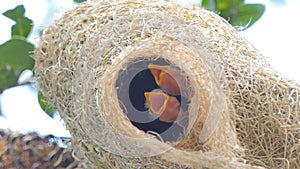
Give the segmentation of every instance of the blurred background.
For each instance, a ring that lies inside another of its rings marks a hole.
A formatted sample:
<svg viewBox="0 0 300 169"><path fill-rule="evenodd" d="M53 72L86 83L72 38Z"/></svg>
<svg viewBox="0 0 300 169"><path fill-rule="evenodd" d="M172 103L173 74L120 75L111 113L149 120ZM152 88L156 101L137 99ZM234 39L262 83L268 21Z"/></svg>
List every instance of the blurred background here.
<svg viewBox="0 0 300 169"><path fill-rule="evenodd" d="M293 80L300 84L300 77L297 72L300 72L300 61L298 52L299 48L300 31L300 23L297 12L300 8L300 0L246 0L242 3L249 4L263 4L265 8L262 12L262 16L258 18L256 22L251 23L246 21L251 24L247 29L247 23L239 26L234 25L240 32L240 34L258 49L266 58L273 67L285 77ZM24 132L35 131L42 135L51 134L58 136L70 137L70 136L59 116L54 110L47 114L40 106L41 99L38 95L38 91L35 83L31 81L33 75L30 69L18 74L18 83L5 88L0 89L0 128L14 130ZM38 44L42 31L56 19L65 11L72 9L79 4L71 0L4 0L0 0L0 13L2 14L9 10L14 8L19 5L24 5L25 11L25 17L30 18L33 22L32 32L27 36L20 38L36 47ZM1 47L3 48L4 44L12 38L11 28L16 22L3 15L0 15L0 45L0 70L2 65L6 65L5 60L1 59ZM215 7L216 0L204 1L188 0L190 1L180 0L180 3L187 5L193 4L198 5L206 4L205 7L217 12L221 12ZM20 49L16 45L15 50ZM235 0L227 0L232 2ZM4 77L1 81L5 81Z"/></svg>

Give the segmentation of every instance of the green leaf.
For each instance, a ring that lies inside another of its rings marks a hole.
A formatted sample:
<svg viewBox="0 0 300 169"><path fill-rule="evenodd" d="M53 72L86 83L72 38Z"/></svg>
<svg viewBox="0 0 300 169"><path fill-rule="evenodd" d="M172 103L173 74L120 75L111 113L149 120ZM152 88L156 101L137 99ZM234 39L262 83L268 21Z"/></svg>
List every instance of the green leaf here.
<svg viewBox="0 0 300 169"><path fill-rule="evenodd" d="M226 9L235 9L240 6L244 4L244 0L218 0L217 9L221 10Z"/></svg>
<svg viewBox="0 0 300 169"><path fill-rule="evenodd" d="M13 86L17 84L18 77L21 72L19 69L15 70L12 69L8 67L7 69L1 69L0 67L0 92L1 92L7 88Z"/></svg>
<svg viewBox="0 0 300 169"><path fill-rule="evenodd" d="M234 26L239 26L244 28L245 29L251 26L263 15L265 8L265 6L261 4L245 4L244 0L202 0L202 7L215 12L219 14L222 17L227 20Z"/></svg>
<svg viewBox="0 0 300 169"><path fill-rule="evenodd" d="M217 7L217 0L202 0L202 2L201 6L206 9L212 11L216 11Z"/></svg>
<svg viewBox="0 0 300 169"><path fill-rule="evenodd" d="M13 9L7 11L3 13L3 15L15 21L16 23L20 17L23 18L25 13L25 9L23 5L20 5L18 6Z"/></svg>
<svg viewBox="0 0 300 169"><path fill-rule="evenodd" d="M31 56L34 49L34 48L33 44L30 43L25 40L21 39L11 39L4 43L5 44L0 45L0 67L2 68L8 64L9 65L13 68L25 68L32 69L34 64L34 61L32 57Z"/></svg>
<svg viewBox="0 0 300 169"><path fill-rule="evenodd" d="M51 117L53 117L54 113L55 113L56 109L54 108L49 104L48 103L46 100L45 96L40 92L38 94L38 101L42 109Z"/></svg>
<svg viewBox="0 0 300 169"><path fill-rule="evenodd" d="M25 17L25 18L20 19L16 24L12 26L11 33L11 35L12 37L16 36L20 36L26 38L28 37L32 29L32 20L29 19Z"/></svg>
<svg viewBox="0 0 300 169"><path fill-rule="evenodd" d="M230 16L233 15L237 14L238 12L239 7L243 5L243 1L245 0L220 0L217 5L217 9L220 13L220 17L221 16L227 20L228 19L230 19Z"/></svg>
<svg viewBox="0 0 300 169"><path fill-rule="evenodd" d="M87 1L85 0L72 0L76 3L81 3Z"/></svg>
<svg viewBox="0 0 300 169"><path fill-rule="evenodd" d="M11 19L16 22L16 24L12 26L11 35L12 37L16 36L20 36L26 38L27 38L30 33L32 29L32 20L24 16L25 12L25 9L23 5L20 5L15 8L7 11L3 13L3 15Z"/></svg>
<svg viewBox="0 0 300 169"><path fill-rule="evenodd" d="M24 40L20 39L11 39L4 43L5 44L0 45L0 91L4 90L6 88L17 84L17 80L19 75L25 69L33 69L34 64L34 60L31 56L32 51L34 50L34 46L30 43Z"/></svg>
<svg viewBox="0 0 300 169"><path fill-rule="evenodd" d="M238 10L237 14L233 15L230 16L230 20L229 22L234 26L240 26L244 27L244 29L248 28L254 24L254 23L260 19L263 14L265 10L265 6L261 4L248 4L241 6Z"/></svg>

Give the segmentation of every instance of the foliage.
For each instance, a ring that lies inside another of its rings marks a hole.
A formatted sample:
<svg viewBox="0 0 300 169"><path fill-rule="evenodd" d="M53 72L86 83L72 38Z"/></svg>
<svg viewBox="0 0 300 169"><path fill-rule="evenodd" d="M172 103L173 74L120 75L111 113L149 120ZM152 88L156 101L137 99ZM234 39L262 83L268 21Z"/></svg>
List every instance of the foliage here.
<svg viewBox="0 0 300 169"><path fill-rule="evenodd" d="M241 27L243 31L253 25L256 21L258 21L263 14L265 10L265 6L262 4L245 4L244 0L202 0L202 7L203 7L209 10L219 13L223 18L228 19L230 24L236 27Z"/></svg>
<svg viewBox="0 0 300 169"><path fill-rule="evenodd" d="M49 104L46 100L45 96L40 92L38 92L38 101L42 109L51 117L53 117L54 113L55 113L56 109Z"/></svg>
<svg viewBox="0 0 300 169"><path fill-rule="evenodd" d="M86 1L87 0L72 0L76 3L82 3Z"/></svg>
<svg viewBox="0 0 300 169"><path fill-rule="evenodd" d="M32 29L32 20L24 16L25 12L25 9L23 5L20 5L15 8L7 11L2 14L16 22L11 29L11 39L5 42L4 44L0 45L0 92L7 88L17 84L17 80L21 72L25 69L32 69L34 65L34 60L31 56L31 52L34 50L34 46L29 42L26 39L30 33Z"/></svg>
<svg viewBox="0 0 300 169"><path fill-rule="evenodd" d="M20 74L24 69L33 69L34 64L34 60L31 56L32 51L33 53L34 48L33 44L32 44L26 40L30 33L32 29L32 20L24 16L25 12L25 9L23 5L19 5L13 9L7 11L2 14L16 22L11 29L11 39L6 42L0 46L0 91L17 84L17 81ZM40 92L38 95L38 100L41 107L48 115L52 117L55 111L55 109L46 103L44 96Z"/></svg>

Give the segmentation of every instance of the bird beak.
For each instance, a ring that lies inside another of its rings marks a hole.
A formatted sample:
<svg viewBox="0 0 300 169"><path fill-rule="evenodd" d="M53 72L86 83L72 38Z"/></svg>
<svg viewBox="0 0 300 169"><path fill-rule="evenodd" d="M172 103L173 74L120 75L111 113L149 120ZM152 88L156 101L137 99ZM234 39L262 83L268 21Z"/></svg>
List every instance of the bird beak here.
<svg viewBox="0 0 300 169"><path fill-rule="evenodd" d="M173 97L161 92L146 92L144 93L147 102L151 111L155 114L160 115L159 120L166 122L172 122L176 121L177 118L179 113L180 113L180 104L178 100L174 97Z"/></svg>
<svg viewBox="0 0 300 169"><path fill-rule="evenodd" d="M151 64L149 64L148 67L150 70L158 86L167 93L174 96L180 95L180 87L183 87L179 85L181 78L182 75L181 75L179 70L173 69L169 66L163 66Z"/></svg>
<svg viewBox="0 0 300 169"><path fill-rule="evenodd" d="M145 92L144 94L147 102L151 111L155 114L160 115L163 111L165 109L168 95L164 95L163 93L155 92Z"/></svg>

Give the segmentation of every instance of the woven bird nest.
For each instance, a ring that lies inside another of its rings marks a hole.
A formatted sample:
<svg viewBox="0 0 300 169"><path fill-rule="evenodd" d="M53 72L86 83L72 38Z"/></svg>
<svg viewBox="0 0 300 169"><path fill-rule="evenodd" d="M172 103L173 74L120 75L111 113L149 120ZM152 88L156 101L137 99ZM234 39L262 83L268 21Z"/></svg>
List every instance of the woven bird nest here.
<svg viewBox="0 0 300 169"><path fill-rule="evenodd" d="M57 107L71 134L75 153L78 158L87 159L96 167L109 168L199 168L203 167L214 168L254 168L258 166L270 168L300 168L300 140L299 85L283 78L265 61L264 57L249 44L224 20L214 13L195 7L184 7L171 2L139 1L100 1L84 4L65 14L45 31L40 45L35 52L36 65L35 70L40 89L52 104ZM162 81L170 76L177 82L166 87L156 81L160 76ZM173 110L155 114L155 108L160 106ZM179 95L168 92L169 86L179 88ZM154 94L148 101L145 93ZM159 98L167 104L160 105Z"/></svg>

